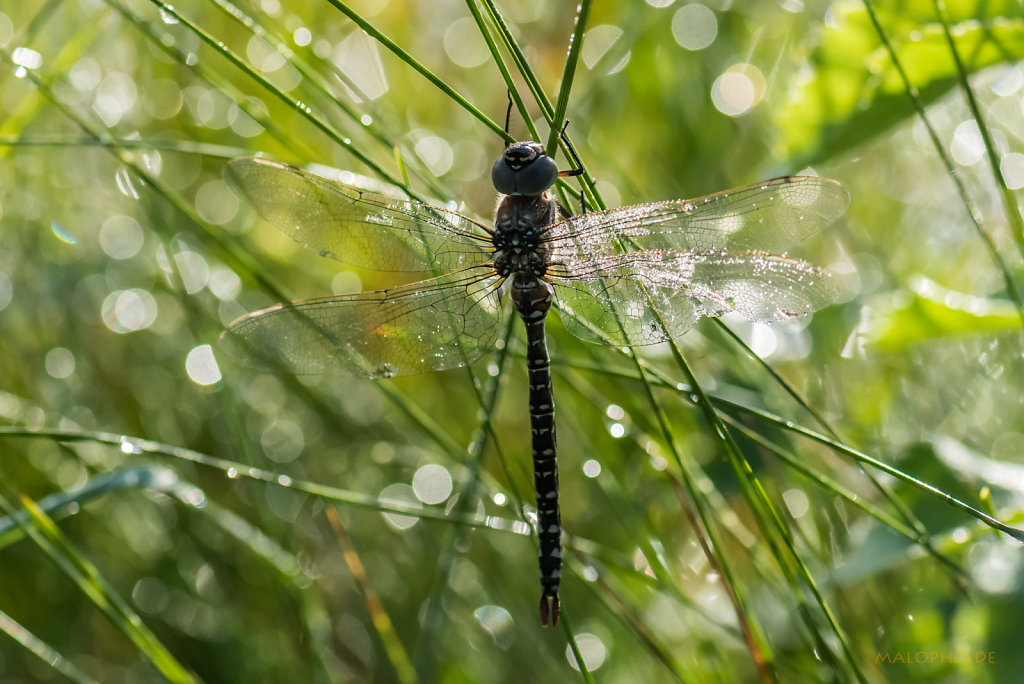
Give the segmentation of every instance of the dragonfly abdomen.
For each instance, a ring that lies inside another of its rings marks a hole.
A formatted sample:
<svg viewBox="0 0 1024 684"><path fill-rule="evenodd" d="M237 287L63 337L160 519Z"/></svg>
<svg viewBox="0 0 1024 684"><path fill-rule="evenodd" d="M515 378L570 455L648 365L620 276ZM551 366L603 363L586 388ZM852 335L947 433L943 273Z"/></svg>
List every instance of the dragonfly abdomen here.
<svg viewBox="0 0 1024 684"><path fill-rule="evenodd" d="M541 622L545 626L557 624L560 606L558 594L561 574L561 529L558 490L557 452L550 364L545 335L545 320L551 306L552 293L549 285L539 278L520 272L513 277L511 292L516 308L526 327L527 349L527 366L529 382L529 405L536 500L538 515L539 563L542 594L540 601Z"/></svg>

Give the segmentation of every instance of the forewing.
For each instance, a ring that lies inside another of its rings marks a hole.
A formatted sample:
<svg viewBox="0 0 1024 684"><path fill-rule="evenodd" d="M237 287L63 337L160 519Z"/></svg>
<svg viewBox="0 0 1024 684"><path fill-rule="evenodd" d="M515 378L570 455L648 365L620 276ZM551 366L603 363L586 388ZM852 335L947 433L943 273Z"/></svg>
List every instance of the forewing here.
<svg viewBox="0 0 1024 684"><path fill-rule="evenodd" d="M311 251L349 264L382 271L449 271L485 263L489 257L487 228L457 213L405 199L366 191L318 176L296 167L266 159L253 157L232 160L225 167L222 175L232 190L263 218Z"/></svg>
<svg viewBox="0 0 1024 684"><path fill-rule="evenodd" d="M231 324L221 337L221 348L237 363L263 370L301 374L318 373L378 378L443 370L466 365L493 347L498 331L499 306L496 275L472 269L388 290L327 297L277 305L245 315Z"/></svg>
<svg viewBox="0 0 1024 684"><path fill-rule="evenodd" d="M646 251L567 263L554 268L549 278L556 286L557 301L567 330L584 340L608 344L645 345L664 341L682 335L702 316L718 316L734 311L753 322L769 322L807 315L833 302L837 295L837 289L826 271L802 260L759 252L716 252Z"/></svg>
<svg viewBox="0 0 1024 684"><path fill-rule="evenodd" d="M554 260L574 261L592 255L610 255L628 249L661 249L685 251L715 251L722 250L780 252L814 234L841 216L849 205L849 195L839 183L825 177L783 177L690 200L679 200L630 206L573 217L551 227L546 235Z"/></svg>

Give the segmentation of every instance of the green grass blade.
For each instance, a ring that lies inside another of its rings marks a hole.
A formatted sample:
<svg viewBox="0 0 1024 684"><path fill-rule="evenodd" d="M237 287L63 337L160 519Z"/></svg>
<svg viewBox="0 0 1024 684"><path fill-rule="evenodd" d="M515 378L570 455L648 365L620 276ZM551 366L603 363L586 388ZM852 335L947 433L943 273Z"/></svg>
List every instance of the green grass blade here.
<svg viewBox="0 0 1024 684"><path fill-rule="evenodd" d="M412 197L418 198L414 192L363 152L349 140L335 131L333 127L304 103L295 100L264 77L212 35L169 5L158 0L150 0L155 6L187 27L207 45L225 58L244 74L258 83L265 91L269 92L306 119L325 134L336 144L343 148L387 182L402 188Z"/></svg>
<svg viewBox="0 0 1024 684"><path fill-rule="evenodd" d="M78 430L32 430L22 427L0 426L0 435L4 436L30 439L50 439L62 442L87 442L106 445L120 450L124 453L158 455L198 464L219 470L229 479L242 478L262 482L308 494L333 502L380 512L387 512L436 520L450 520L454 517L438 510L414 508L381 501L376 497L282 474L242 463L155 441L108 433ZM513 530L499 521L483 521L469 515L459 520L460 524L480 528ZM5 520L18 521L17 516Z"/></svg>
<svg viewBox="0 0 1024 684"><path fill-rule="evenodd" d="M911 81L877 14L872 0L863 0L872 24L887 52L890 60L900 79L918 117L924 125L932 144L957 190L961 201L977 235L982 241L1001 274L1007 294L1014 303L1019 317L1024 325L1024 299L1013 280L1012 275L991 237L982 227L978 218L979 214L952 162L929 119L917 88ZM973 111L977 104L968 85L961 61L949 33L948 25L943 21L944 32L950 40L950 48L955 60ZM993 147L983 119L976 112L975 117L986 144L986 149L991 159ZM1019 232L1020 213L1014 210L1009 210L1011 225ZM1006 185L996 162L996 176L999 180L1005 202L1007 197ZM1023 244L1018 236L1018 247ZM1015 204L1007 204L1008 209Z"/></svg>
<svg viewBox="0 0 1024 684"><path fill-rule="evenodd" d="M354 22L371 37L389 50L440 90L444 94L497 134L504 137L504 132L501 127L473 105L466 99L412 56L384 34L358 13L339 0L327 0L337 9Z"/></svg>
<svg viewBox="0 0 1024 684"><path fill-rule="evenodd" d="M583 0L578 7L573 34L571 38L557 100L550 122L552 126L545 146L546 150L554 150L558 142L560 131L559 122L565 120L572 86L578 67L584 36L593 2L589 0Z"/></svg>
<svg viewBox="0 0 1024 684"><path fill-rule="evenodd" d="M98 682L80 669L71 661L5 613L0 610L0 630L13 639L17 644L37 657L49 667L65 676L72 681L82 684L99 684Z"/></svg>
<svg viewBox="0 0 1024 684"><path fill-rule="evenodd" d="M940 0L933 0L933 5L954 62L961 89L967 101L968 105L981 134L990 168L1000 192L1007 218L1019 251L1024 257L1024 220L1014 195L1009 189L1002 173L997 151L988 126L969 82L967 72L952 34L944 2Z"/></svg>
<svg viewBox="0 0 1024 684"><path fill-rule="evenodd" d="M663 409L654 396L651 385L646 379L646 374L636 357L632 354L641 384L664 439L679 471L686 493L686 497L680 497L680 503L690 520L700 520L703 529L694 529L698 537L707 537L708 543L702 547L709 556L709 561L721 569L723 581L733 602L734 609L752 659L764 676L768 676L769 665L773 659L764 631L756 617L748 608L746 599L729 562L718 550L725 547L719 539L705 499L696 483L697 479L677 446ZM713 423L720 438L724 438L724 428L717 419ZM676 360L688 371L689 367L680 355ZM691 504L695 512L687 510Z"/></svg>
<svg viewBox="0 0 1024 684"><path fill-rule="evenodd" d="M23 495L20 500L31 519L31 524L26 523L23 528L44 554L48 556L68 578L139 650L168 680L177 684L191 684L198 681L163 645L100 572L96 566L70 543L53 522L32 500ZM16 518L15 509L6 496L0 495L0 506L7 515Z"/></svg>

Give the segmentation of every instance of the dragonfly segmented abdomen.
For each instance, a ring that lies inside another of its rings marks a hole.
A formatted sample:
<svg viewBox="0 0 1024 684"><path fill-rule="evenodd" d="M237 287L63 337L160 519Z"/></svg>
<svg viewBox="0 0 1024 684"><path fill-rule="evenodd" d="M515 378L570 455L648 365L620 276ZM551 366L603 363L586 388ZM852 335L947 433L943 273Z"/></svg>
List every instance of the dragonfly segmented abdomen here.
<svg viewBox="0 0 1024 684"><path fill-rule="evenodd" d="M529 385L529 411L531 427L531 440L537 512L538 560L542 590L540 605L541 622L544 626L555 625L560 611L559 589L561 580L562 556L555 417L555 408L551 379L550 360L546 346L545 321L551 306L552 298L549 285L537 277L518 274L513 279L511 291L517 311L526 328L526 356Z"/></svg>

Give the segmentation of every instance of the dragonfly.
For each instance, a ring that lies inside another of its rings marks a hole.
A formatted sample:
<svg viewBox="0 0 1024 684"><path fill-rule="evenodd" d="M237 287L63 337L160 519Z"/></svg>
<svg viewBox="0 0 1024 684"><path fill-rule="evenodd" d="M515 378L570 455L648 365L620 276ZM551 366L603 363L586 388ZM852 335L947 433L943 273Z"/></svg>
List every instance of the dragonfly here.
<svg viewBox="0 0 1024 684"><path fill-rule="evenodd" d="M463 367L494 349L500 327L502 298L508 294L525 328L541 592L540 624L555 626L559 615L562 554L554 403L544 323L554 303L568 332L586 341L619 346L651 345L681 336L700 319L735 312L752 322L770 322L805 316L834 302L838 289L825 269L787 255L786 250L841 217L850 197L837 181L814 176L785 176L690 200L665 201L571 215L551 192L559 177L577 174L579 170L560 171L538 142L509 143L490 174L498 196L492 228L453 210L350 185L260 156L229 161L222 174L232 190L264 219L308 249L348 264L381 271L418 272L431 277L394 288L281 303L243 315L225 329L220 343L227 355L244 365L274 372L332 374L376 379Z"/></svg>

